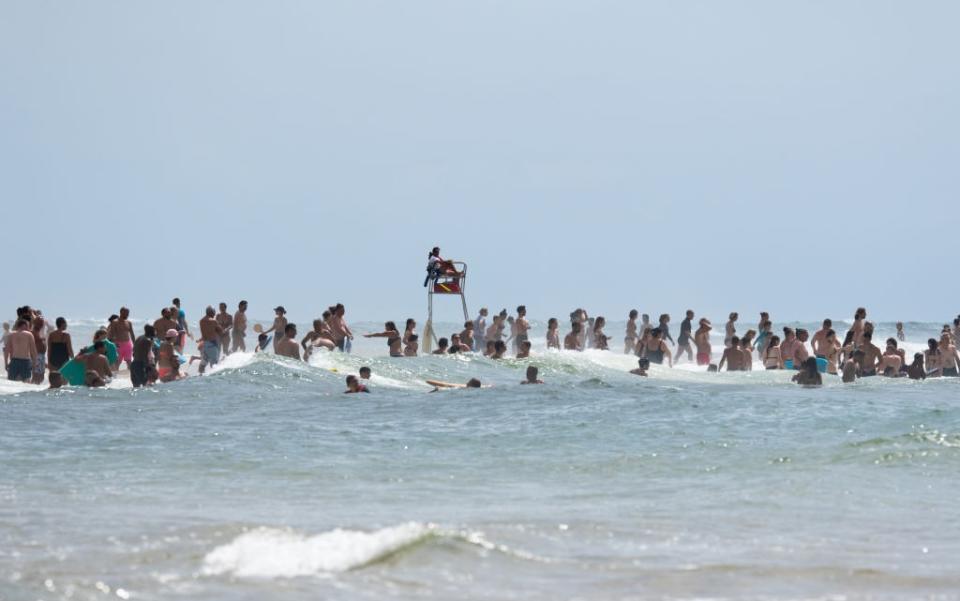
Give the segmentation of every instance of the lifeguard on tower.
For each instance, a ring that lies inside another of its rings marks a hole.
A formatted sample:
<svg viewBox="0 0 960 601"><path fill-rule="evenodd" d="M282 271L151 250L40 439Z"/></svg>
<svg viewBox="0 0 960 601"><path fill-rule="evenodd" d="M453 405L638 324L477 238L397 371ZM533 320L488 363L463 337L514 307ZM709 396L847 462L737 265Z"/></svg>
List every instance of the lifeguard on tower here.
<svg viewBox="0 0 960 601"><path fill-rule="evenodd" d="M428 256L427 273L423 286L428 288L428 318L424 330L422 351L426 353L431 352L433 344L437 341L432 327L433 307L433 294L456 294L460 296L465 320L469 320L469 314L465 298L465 282L467 271L467 263L456 261L446 260L441 257L439 247L434 247Z"/></svg>

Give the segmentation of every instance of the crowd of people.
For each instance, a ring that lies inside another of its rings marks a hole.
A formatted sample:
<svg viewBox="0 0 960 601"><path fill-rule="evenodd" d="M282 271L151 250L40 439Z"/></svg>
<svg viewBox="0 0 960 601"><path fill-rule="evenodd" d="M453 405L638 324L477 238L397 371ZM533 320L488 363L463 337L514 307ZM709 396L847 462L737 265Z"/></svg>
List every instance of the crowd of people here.
<svg viewBox="0 0 960 601"><path fill-rule="evenodd" d="M906 339L902 324L897 324L897 335L886 340L883 350L873 342L874 327L860 307L842 341L828 318L812 337L806 329L782 327L782 336L776 334L769 313L761 313L756 329L738 333L739 315L732 312L724 327L724 345L717 364L711 338L713 327L709 319L700 318L694 330L695 312L687 310L675 341L670 330L670 314L660 315L657 324L635 310L629 312L624 339L624 353L637 355L639 367L630 372L645 377L651 364L673 364L685 359L713 371L749 371L756 362L767 370L794 370L796 383L809 386L821 384L823 374L839 375L845 383L872 376L922 378L959 376L960 360L956 345L960 330L960 315L951 325L945 325L939 339L929 339L927 349L909 359L899 343ZM47 377L52 388L65 384L103 386L124 365L135 387L184 378L182 364L198 361L200 373L219 362L222 355L246 351L248 302L241 301L232 315L226 303L219 303L219 311L208 305L198 324L199 338L195 338L177 297L137 336L125 306L96 331L90 344L75 352L67 321L60 316L51 324L39 309L19 307L14 325L3 323L3 357L9 380L41 384ZM493 316L483 307L475 319L466 321L462 330L438 339L433 355L475 353L497 360L511 354L521 359L530 357L532 347L527 308L521 304L511 316L506 309ZM274 354L301 361L319 350L349 352L355 335L345 320L345 306L339 303L328 308L301 339L296 324L289 322L283 305L274 309L275 317L269 329L254 326L258 338L253 352L264 352L272 344ZM580 307L569 314L569 331L561 337L559 319L547 320L546 349L581 351L586 349L611 350L604 316L591 317ZM382 331L366 333L363 337L385 339L390 357L415 357L421 353L416 320L407 318L402 332L393 320L385 323ZM365 375L348 377L348 392L366 392L369 368ZM188 339L196 343L196 355L187 353Z"/></svg>

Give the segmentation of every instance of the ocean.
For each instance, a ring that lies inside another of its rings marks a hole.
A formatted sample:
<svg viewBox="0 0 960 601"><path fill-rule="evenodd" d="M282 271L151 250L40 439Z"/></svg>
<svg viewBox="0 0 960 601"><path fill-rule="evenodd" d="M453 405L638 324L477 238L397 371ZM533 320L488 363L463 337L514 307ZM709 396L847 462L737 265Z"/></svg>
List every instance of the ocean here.
<svg viewBox="0 0 960 601"><path fill-rule="evenodd" d="M121 380L104 389L47 389L0 382L0 597L3 601L141 599L478 599L754 599L759 600L960 599L960 379L866 379L848 386L829 376L821 389L805 389L790 383L788 372L709 373L684 361L676 369L654 366L648 379L627 374L637 359L621 354L623 323L608 325L614 352L545 352L542 324L536 324L532 359L492 361L475 355L389 359L383 339L357 341L353 354L319 353L307 365L265 354L233 354L208 375L137 391ZM344 378L364 364L374 369L370 394L344 395ZM942 323L906 323L908 356L939 332ZM476 376L491 388L432 392L425 379L462 382ZM95 321L70 320L76 348L90 337ZM519 386L528 364L539 365L543 386ZM893 334L892 324L878 324L876 340ZM374 331L380 323L353 325L356 332ZM435 329L446 334L459 329L448 323Z"/></svg>

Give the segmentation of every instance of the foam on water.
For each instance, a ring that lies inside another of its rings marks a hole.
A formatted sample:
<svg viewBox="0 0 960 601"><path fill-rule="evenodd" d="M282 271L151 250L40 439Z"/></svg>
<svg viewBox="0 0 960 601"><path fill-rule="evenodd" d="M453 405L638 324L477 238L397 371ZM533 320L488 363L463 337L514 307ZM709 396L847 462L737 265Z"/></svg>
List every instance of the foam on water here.
<svg viewBox="0 0 960 601"><path fill-rule="evenodd" d="M229 543L218 547L205 556L203 569L205 575L230 575L243 578L285 578L342 572L367 565L422 541L434 534L434 526L412 522L370 532L336 529L313 536L306 536L290 530L262 527L242 534Z"/></svg>

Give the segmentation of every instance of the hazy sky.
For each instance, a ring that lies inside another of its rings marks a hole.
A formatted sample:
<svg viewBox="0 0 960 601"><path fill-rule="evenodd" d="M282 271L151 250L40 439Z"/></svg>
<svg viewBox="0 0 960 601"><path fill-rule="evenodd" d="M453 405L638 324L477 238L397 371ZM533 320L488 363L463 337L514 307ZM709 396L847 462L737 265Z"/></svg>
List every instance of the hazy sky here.
<svg viewBox="0 0 960 601"><path fill-rule="evenodd" d="M48 315L103 316L128 303L137 317L151 317L176 294L194 317L206 303L247 298L256 317L282 302L302 322L333 302L344 301L353 319L425 317L423 280L426 252L434 245L470 264L469 308L529 305L532 317L564 316L577 305L618 319L630 309L678 314L689 306L717 321L732 309L750 316L765 308L782 318L848 317L862 303L878 318L944 320L960 312L957 277L960 164L960 2L792 2L492 1L46 2L6 1L0 15L0 192L6 261L0 304L8 316L18 304L40 305ZM458 304L446 298L439 317L456 318Z"/></svg>

